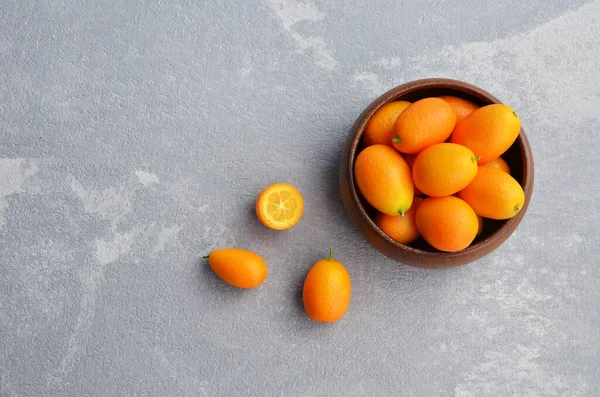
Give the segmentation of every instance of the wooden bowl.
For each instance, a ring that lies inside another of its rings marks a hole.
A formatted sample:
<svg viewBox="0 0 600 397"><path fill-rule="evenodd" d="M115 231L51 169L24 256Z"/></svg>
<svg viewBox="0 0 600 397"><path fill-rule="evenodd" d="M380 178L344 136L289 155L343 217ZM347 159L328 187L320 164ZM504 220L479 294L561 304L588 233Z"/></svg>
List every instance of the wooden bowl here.
<svg viewBox="0 0 600 397"><path fill-rule="evenodd" d="M525 133L522 129L517 139L508 151L502 156L510 166L512 176L522 185L525 195L525 204L518 214L509 220L497 221L486 219L483 233L468 247L462 251L451 253L437 251L421 239L409 245L401 244L390 237L375 225L373 218L376 212L363 198L357 188L354 176L354 164L357 154L364 148L361 139L368 121L377 110L386 103L397 100L406 100L412 102L422 98L444 95L451 95L461 97L483 106L488 104L501 103L498 99L480 88L461 81L435 78L413 81L393 88L374 100L362 113L353 125L343 149L340 164L340 186L344 205L349 216L355 226L373 247L387 256L405 264L417 267L435 269L457 267L477 260L487 255L500 246L516 229L526 213L532 194L534 182L534 164L530 146Z"/></svg>

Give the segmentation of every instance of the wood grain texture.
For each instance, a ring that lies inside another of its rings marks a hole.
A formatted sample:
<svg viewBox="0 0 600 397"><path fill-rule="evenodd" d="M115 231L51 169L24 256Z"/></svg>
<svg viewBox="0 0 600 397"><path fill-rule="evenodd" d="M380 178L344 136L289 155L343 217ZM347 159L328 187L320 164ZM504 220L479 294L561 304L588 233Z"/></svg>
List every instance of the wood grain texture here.
<svg viewBox="0 0 600 397"><path fill-rule="evenodd" d="M448 79L434 78L413 81L393 88L375 99L361 114L355 122L349 133L341 155L339 177L342 199L347 212L354 225L374 248L387 256L407 265L431 269L453 268L473 262L489 254L497 248L516 230L526 213L532 196L534 181L534 164L532 152L525 132L521 129L518 138L503 156L511 168L511 173L522 185L525 195L525 204L517 216L505 221L486 221L486 228L480 237L469 247L461 251L453 253L440 252L432 248L421 239L410 245L404 245L394 240L377 227L374 222L374 211L361 196L355 183L354 174L354 160L362 148L361 138L368 121L379 108L390 101L405 100L413 102L421 98L444 95L452 95L464 98L483 106L488 104L501 103L497 98L480 88L465 82Z"/></svg>

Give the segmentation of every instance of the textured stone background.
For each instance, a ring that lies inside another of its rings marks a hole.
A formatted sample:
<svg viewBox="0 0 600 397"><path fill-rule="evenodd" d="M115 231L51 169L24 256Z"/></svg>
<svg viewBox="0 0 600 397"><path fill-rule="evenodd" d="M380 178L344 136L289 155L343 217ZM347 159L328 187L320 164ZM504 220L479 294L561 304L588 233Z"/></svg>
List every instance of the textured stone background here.
<svg viewBox="0 0 600 397"><path fill-rule="evenodd" d="M129 395L186 396L352 396L591 396L600 394L600 295L598 186L600 134L600 0L393 1L351 2L345 7L332 0L173 1L59 0L55 1L3 0L0 7L0 396L106 396ZM350 125L373 97L398 84L422 77L452 77L478 84L520 111L536 157L536 183L532 206L518 231L495 253L473 265L448 271L426 271L398 265L371 249L352 227L341 207L336 174L340 148ZM354 293L346 318L328 327L310 322L303 312L298 296L303 278L312 263L326 255L329 244L352 274ZM222 284L199 258L217 247L233 245L252 249L265 257L271 269L267 281L257 290L240 291ZM265 230L252 215L253 199L264 185L285 180L298 186L308 202L302 222L287 232Z"/></svg>

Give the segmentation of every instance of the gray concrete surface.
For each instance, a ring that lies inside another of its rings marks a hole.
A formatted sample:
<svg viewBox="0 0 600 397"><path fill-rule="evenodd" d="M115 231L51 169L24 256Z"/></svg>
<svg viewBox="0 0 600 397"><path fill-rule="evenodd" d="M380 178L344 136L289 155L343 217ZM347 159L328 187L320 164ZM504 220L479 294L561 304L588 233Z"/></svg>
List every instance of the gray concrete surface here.
<svg viewBox="0 0 600 397"><path fill-rule="evenodd" d="M52 1L5 0L0 3L0 393L4 396L489 396L600 396L600 294L598 185L600 136L600 0L562 0L352 1L347 4L322 0L259 0L231 2L72 0ZM537 182L531 207L519 230L498 251L473 265L448 271L426 271L397 265L371 249L352 227L341 206L336 173L340 147L353 120L375 96L397 84L422 77L451 77L479 84L519 111L535 152ZM303 312L298 293L310 264L327 255L329 244L351 273L354 289L350 308L344 320L328 326L312 323ZM257 290L241 291L225 286L199 258L220 246L239 246L259 252L271 266L267 281ZM273 233L260 225L251 211L255 196L263 187L278 180L296 184L307 199L304 219L290 231Z"/></svg>

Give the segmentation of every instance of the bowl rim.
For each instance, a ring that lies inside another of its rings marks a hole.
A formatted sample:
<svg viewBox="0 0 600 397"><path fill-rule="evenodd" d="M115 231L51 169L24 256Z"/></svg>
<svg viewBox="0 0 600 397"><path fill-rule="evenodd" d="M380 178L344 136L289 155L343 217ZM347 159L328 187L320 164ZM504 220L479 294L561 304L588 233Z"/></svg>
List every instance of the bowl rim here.
<svg viewBox="0 0 600 397"><path fill-rule="evenodd" d="M432 251L423 250L398 242L381 230L367 213L359 198L359 193L356 185L354 171L354 164L364 131L368 122L377 110L386 104L408 94L426 89L446 89L462 93L471 97L475 97L482 101L491 104L502 104L500 100L488 92L472 84L459 80L444 78L427 78L410 81L392 88L375 99L365 108L352 127L353 135L350 145L346 172L349 178L349 186L352 199L364 221L377 235L396 248L411 254L434 258L444 257L449 259L454 258L470 257L479 251L486 251L487 246L492 246L491 252L512 234L521 221L530 204L533 191L534 169L533 156L530 145L525 132L522 126L516 141L524 159L522 166L523 171L521 184L525 195L525 201L519 215L507 220L499 227L489 235L464 249L456 252ZM504 235L503 230L513 230L508 235Z"/></svg>

